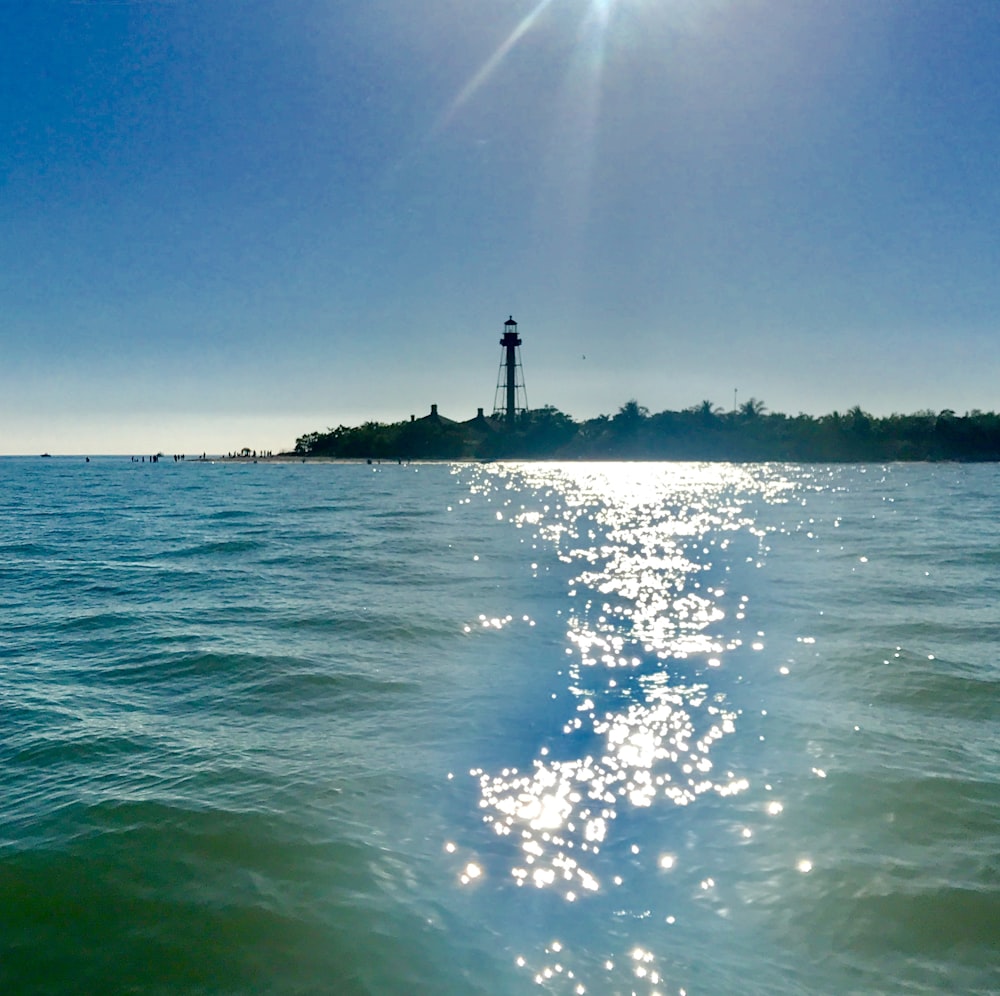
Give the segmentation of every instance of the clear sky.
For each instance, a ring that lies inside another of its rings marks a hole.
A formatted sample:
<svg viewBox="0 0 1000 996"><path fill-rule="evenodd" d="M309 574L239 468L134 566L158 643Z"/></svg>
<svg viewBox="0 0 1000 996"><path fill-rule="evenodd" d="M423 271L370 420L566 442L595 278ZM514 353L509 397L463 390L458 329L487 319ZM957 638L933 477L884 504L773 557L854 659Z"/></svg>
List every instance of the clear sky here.
<svg viewBox="0 0 1000 996"><path fill-rule="evenodd" d="M394 421L430 410L464 419L493 404L504 319L519 321L528 403L554 405L579 419L615 411L632 397L653 411L760 397L772 411L820 414L858 404L873 413L1000 408L1000 4L992 0L205 0L8 0L0 5L0 453L134 453L285 449L303 432L372 419Z"/></svg>

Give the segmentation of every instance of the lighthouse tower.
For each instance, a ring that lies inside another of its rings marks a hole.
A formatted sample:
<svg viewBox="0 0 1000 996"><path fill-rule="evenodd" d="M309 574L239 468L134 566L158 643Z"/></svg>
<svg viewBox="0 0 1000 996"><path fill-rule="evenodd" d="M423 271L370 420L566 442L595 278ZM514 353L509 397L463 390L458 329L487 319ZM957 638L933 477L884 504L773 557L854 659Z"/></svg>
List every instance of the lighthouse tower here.
<svg viewBox="0 0 1000 996"><path fill-rule="evenodd" d="M502 349L493 412L495 418L502 417L508 427L513 427L517 414L527 411L527 401L519 350L522 341L517 330L517 324L511 315L504 325L504 334L500 341Z"/></svg>

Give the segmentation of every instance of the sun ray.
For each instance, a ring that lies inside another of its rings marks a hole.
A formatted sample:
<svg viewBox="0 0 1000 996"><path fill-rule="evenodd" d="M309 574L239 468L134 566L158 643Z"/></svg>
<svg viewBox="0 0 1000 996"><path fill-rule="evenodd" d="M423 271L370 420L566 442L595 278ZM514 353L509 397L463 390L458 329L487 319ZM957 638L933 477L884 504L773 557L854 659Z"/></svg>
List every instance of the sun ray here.
<svg viewBox="0 0 1000 996"><path fill-rule="evenodd" d="M591 0L582 10L577 25L573 54L566 64L562 85L557 94L549 141L540 161L538 175L537 225L551 245L560 247L551 254L558 291L572 301L580 295L586 269L585 257L593 246L587 235L594 213L594 174L599 152L605 68L613 0Z"/></svg>
<svg viewBox="0 0 1000 996"><path fill-rule="evenodd" d="M437 132L447 126L454 116L484 84L492 75L510 52L530 29L547 7L551 4L552 0L540 0L537 6L523 18L511 33L476 73L470 78L438 120L433 131Z"/></svg>

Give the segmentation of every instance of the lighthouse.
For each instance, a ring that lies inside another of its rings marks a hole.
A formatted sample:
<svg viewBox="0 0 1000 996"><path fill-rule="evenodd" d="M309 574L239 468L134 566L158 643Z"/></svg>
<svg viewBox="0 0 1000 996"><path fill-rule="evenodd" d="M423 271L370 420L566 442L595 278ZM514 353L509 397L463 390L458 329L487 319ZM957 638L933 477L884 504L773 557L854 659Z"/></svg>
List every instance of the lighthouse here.
<svg viewBox="0 0 1000 996"><path fill-rule="evenodd" d="M527 411L527 401L519 350L522 341L518 333L517 323L511 315L504 324L504 333L500 341L502 349L494 405L494 418L502 417L508 427L513 427L517 414Z"/></svg>

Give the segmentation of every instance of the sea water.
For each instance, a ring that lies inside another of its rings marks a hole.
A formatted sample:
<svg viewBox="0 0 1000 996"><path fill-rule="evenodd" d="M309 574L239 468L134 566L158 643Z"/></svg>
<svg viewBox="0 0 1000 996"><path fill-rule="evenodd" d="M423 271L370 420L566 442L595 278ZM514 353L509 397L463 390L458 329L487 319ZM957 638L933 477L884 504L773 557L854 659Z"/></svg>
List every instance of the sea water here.
<svg viewBox="0 0 1000 996"><path fill-rule="evenodd" d="M846 466L685 464L343 465L58 459L0 459L0 992L7 993L977 993L1000 992L1000 539L997 465Z"/></svg>

